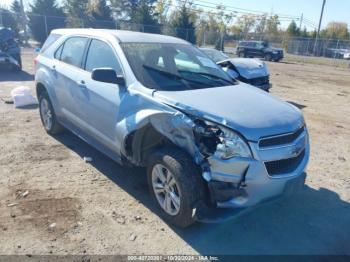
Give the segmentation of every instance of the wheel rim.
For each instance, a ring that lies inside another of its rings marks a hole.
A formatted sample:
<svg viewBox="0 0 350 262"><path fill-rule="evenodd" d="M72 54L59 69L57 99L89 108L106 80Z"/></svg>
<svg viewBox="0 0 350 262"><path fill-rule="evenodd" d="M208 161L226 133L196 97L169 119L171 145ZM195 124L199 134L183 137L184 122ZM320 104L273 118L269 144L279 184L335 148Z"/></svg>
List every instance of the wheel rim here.
<svg viewBox="0 0 350 262"><path fill-rule="evenodd" d="M46 130L50 130L52 126L52 113L50 109L48 101L44 98L41 100L40 107L40 112L43 122L44 126Z"/></svg>
<svg viewBox="0 0 350 262"><path fill-rule="evenodd" d="M180 209L181 197L178 185L172 173L164 166L160 164L156 164L152 170L152 183L153 191L156 197L158 202L164 211L168 214L172 216L177 215Z"/></svg>

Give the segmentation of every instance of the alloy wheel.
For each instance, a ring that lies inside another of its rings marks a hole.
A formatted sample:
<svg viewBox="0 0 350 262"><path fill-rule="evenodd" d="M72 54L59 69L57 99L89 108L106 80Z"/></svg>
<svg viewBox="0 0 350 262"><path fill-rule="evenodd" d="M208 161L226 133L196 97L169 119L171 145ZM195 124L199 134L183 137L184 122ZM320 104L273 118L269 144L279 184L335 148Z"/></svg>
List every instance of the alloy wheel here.
<svg viewBox="0 0 350 262"><path fill-rule="evenodd" d="M164 211L169 215L174 216L178 214L180 210L181 196L178 185L173 175L164 165L160 164L156 164L152 170L152 186L153 190L158 202Z"/></svg>
<svg viewBox="0 0 350 262"><path fill-rule="evenodd" d="M52 113L50 108L49 103L46 98L42 98L40 104L40 112L43 122L44 126L46 130L50 130L52 126Z"/></svg>

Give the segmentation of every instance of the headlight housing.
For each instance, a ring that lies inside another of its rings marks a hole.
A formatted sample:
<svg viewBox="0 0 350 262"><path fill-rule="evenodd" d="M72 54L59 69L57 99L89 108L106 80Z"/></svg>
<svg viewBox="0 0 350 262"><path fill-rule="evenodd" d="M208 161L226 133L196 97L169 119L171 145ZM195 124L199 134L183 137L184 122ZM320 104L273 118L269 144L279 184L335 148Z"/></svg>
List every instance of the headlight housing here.
<svg viewBox="0 0 350 262"><path fill-rule="evenodd" d="M242 157L251 158L252 156L250 149L248 145L239 134L229 129L222 127L220 127L220 128L222 132L219 137L221 143L217 145L217 149L215 153L216 155L222 159L229 159L235 157Z"/></svg>

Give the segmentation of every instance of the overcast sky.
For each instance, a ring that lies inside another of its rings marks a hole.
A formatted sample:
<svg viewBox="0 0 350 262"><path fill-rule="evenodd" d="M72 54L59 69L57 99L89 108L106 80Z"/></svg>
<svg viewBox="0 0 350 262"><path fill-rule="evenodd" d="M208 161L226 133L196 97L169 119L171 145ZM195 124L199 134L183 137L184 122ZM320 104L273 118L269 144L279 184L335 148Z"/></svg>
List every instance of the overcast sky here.
<svg viewBox="0 0 350 262"><path fill-rule="evenodd" d="M257 11L277 14L281 14L300 17L303 12L304 17L305 17L303 26L307 26L309 30L312 29L312 25L317 26L323 0L218 0L193 0L193 2L202 6L197 6L209 10L211 9L203 6L214 6L217 4L221 3L227 7L227 10L245 11L246 10L233 9L232 7L247 9L246 12ZM322 27L326 26L328 22L335 20L345 22L350 26L350 0L327 0L324 13L324 17ZM0 0L0 5L9 6L13 0ZM282 19L282 26L285 27L291 22L287 19ZM25 6L28 6L28 2L32 0L22 0L25 2ZM298 26L300 21L297 20Z"/></svg>

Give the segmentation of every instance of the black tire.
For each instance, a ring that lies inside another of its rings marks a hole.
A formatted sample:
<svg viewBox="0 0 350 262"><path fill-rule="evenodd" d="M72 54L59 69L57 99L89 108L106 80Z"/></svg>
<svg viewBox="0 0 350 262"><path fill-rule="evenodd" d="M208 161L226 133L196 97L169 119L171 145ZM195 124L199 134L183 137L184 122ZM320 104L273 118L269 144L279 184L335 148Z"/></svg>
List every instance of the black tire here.
<svg viewBox="0 0 350 262"><path fill-rule="evenodd" d="M246 54L243 52L239 52L238 55L239 57L244 58L246 57Z"/></svg>
<svg viewBox="0 0 350 262"><path fill-rule="evenodd" d="M272 57L271 54L266 54L265 56L265 60L268 61L272 61Z"/></svg>
<svg viewBox="0 0 350 262"><path fill-rule="evenodd" d="M51 135L55 135L60 133L64 131L64 127L58 122L50 99L47 92L46 91L42 91L39 95L39 112L42 123L44 128L47 133ZM51 111L52 121L52 123L49 128L46 124L45 124L43 115L42 114L42 109L44 101L45 100L46 101L50 111Z"/></svg>
<svg viewBox="0 0 350 262"><path fill-rule="evenodd" d="M11 65L12 71L17 72L22 71L22 62L21 57L20 55L16 55L15 58L17 61L19 65L20 66L12 65L12 67Z"/></svg>
<svg viewBox="0 0 350 262"><path fill-rule="evenodd" d="M166 147L154 152L148 159L148 167L147 172L149 188L152 195L161 211L160 214L166 221L178 227L184 228L194 223L195 219L192 215L193 210L200 201L204 200L205 192L204 181L202 180L200 168L196 165L188 154L181 150L175 147ZM161 206L153 189L152 172L156 164L160 164L167 168L172 174L179 188L180 196L180 207L178 213L175 215L168 214Z"/></svg>

